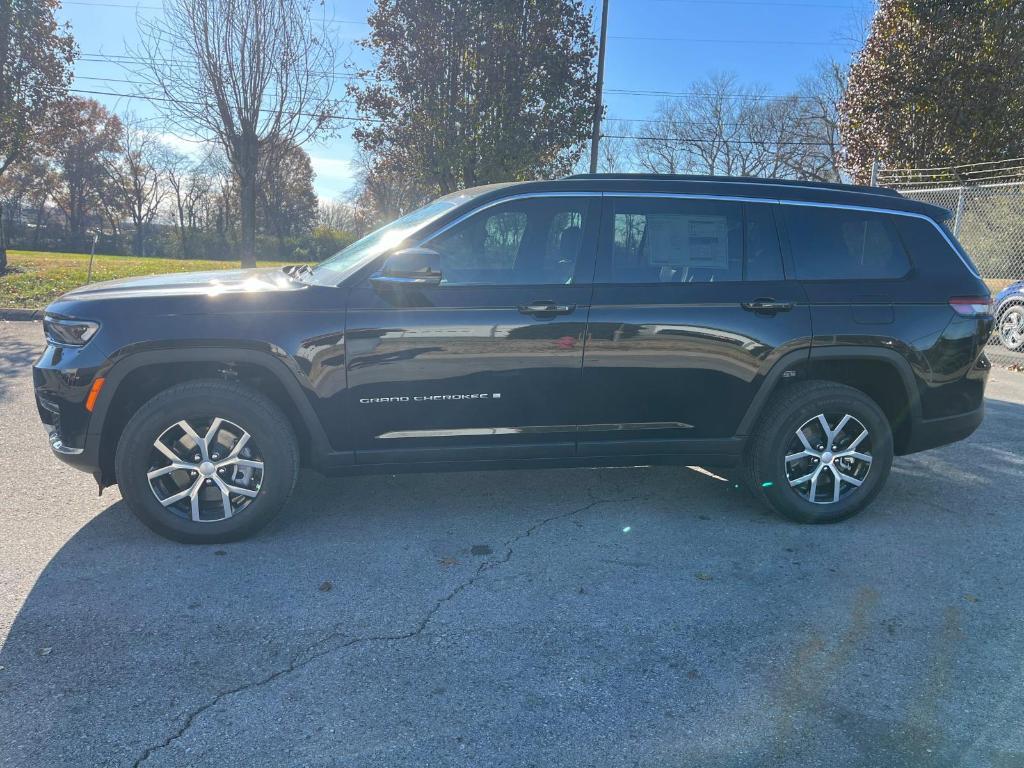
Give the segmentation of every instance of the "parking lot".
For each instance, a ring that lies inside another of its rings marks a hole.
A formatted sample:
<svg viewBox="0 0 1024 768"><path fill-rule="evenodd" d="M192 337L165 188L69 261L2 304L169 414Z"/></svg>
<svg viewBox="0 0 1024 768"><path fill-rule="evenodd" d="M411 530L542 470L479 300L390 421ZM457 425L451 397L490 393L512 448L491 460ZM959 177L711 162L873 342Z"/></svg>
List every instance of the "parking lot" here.
<svg viewBox="0 0 1024 768"><path fill-rule="evenodd" d="M164 541L136 522L113 487L98 498L93 480L52 458L32 402L30 366L42 345L39 323L0 323L0 765L17 766L737 766L1019 766L1024 764L1024 506L1024 373L993 372L987 421L970 441L898 460L887 489L865 514L837 526L801 527L770 515L727 480L675 467L330 478L305 473L287 513L254 541L192 548Z"/></svg>

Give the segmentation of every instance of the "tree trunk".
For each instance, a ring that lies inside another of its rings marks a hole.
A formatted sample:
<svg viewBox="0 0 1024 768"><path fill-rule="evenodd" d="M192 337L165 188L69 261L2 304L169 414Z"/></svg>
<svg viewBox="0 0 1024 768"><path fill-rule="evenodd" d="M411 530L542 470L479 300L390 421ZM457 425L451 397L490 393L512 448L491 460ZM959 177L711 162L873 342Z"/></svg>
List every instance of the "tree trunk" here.
<svg viewBox="0 0 1024 768"><path fill-rule="evenodd" d="M246 268L256 266L255 245L256 213L256 184L255 173L247 174L249 178L240 179L240 204L241 222L240 245L241 267Z"/></svg>
<svg viewBox="0 0 1024 768"><path fill-rule="evenodd" d="M45 203L42 203L37 207L36 212L35 226L32 237L32 244L33 250L39 250L39 245L40 233L43 222L43 218L45 209Z"/></svg>
<svg viewBox="0 0 1024 768"><path fill-rule="evenodd" d="M257 197L257 177L259 160L258 141L255 135L243 131L237 168L239 185L240 225L240 259L242 268L251 268L256 266L255 244Z"/></svg>
<svg viewBox="0 0 1024 768"><path fill-rule="evenodd" d="M7 270L8 265L6 247L6 239L4 225L4 210L2 204L0 204L0 275L4 274Z"/></svg>

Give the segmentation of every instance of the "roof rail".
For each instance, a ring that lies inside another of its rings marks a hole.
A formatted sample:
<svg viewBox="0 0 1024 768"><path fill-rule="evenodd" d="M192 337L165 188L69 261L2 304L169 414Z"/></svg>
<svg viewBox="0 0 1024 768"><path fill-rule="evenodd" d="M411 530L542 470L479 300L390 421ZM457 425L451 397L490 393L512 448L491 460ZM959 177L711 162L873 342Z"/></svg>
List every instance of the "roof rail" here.
<svg viewBox="0 0 1024 768"><path fill-rule="evenodd" d="M639 173L592 173L568 175L565 179L652 180L705 182L767 185L785 187L802 187L900 197L899 192L888 188L849 184L744 176L724 176Z"/></svg>

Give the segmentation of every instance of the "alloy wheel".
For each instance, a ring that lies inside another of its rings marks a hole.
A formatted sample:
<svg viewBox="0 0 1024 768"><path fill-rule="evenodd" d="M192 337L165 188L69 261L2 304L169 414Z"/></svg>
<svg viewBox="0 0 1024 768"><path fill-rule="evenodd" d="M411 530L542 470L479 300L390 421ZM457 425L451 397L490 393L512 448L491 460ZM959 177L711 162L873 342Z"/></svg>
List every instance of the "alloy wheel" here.
<svg viewBox="0 0 1024 768"><path fill-rule="evenodd" d="M1005 347L1011 350L1017 350L1024 345L1024 306L1017 305L1010 308L1001 316L998 329L1000 340Z"/></svg>
<svg viewBox="0 0 1024 768"><path fill-rule="evenodd" d="M789 484L798 495L814 504L834 504L853 493L863 484L870 470L872 461L870 433L861 422L850 414L820 414L808 420L795 432L784 460L785 473Z"/></svg>
<svg viewBox="0 0 1024 768"><path fill-rule="evenodd" d="M244 511L260 493L264 470L263 458L249 433L237 424L219 417L200 420L181 420L164 430L154 442L147 477L152 492L161 505L180 517L199 523L226 520Z"/></svg>

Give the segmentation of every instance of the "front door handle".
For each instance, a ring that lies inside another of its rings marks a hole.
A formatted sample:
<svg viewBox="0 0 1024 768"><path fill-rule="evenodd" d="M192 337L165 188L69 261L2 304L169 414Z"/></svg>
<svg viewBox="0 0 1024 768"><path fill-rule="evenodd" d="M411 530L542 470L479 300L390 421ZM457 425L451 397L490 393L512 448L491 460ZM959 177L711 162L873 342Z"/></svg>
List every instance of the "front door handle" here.
<svg viewBox="0 0 1024 768"><path fill-rule="evenodd" d="M790 302L777 301L769 298L760 298L749 302L744 302L740 305L745 310L763 314L771 314L792 310L794 305Z"/></svg>
<svg viewBox="0 0 1024 768"><path fill-rule="evenodd" d="M520 313L538 316L552 316L571 313L576 309L576 305L560 305L550 301L537 301L526 305L520 305L518 309Z"/></svg>

